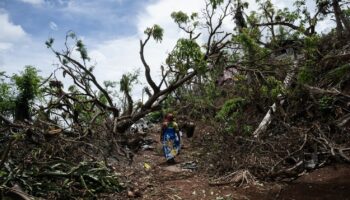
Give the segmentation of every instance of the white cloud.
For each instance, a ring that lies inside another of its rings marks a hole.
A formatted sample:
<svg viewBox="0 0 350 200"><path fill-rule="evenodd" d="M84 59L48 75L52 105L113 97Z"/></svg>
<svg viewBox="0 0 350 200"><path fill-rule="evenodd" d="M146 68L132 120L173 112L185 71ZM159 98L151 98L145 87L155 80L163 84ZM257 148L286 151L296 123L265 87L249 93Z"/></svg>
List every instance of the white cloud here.
<svg viewBox="0 0 350 200"><path fill-rule="evenodd" d="M43 1L45 0L19 0L25 3L28 3L34 5L40 5L45 2Z"/></svg>
<svg viewBox="0 0 350 200"><path fill-rule="evenodd" d="M121 76L121 75L138 66L140 66L140 61L139 63L137 58L138 50L138 45L136 37L131 36L126 38L105 41L100 44L96 46L94 50L90 51L89 56L92 60L91 61L92 63L96 63L97 65L95 69L96 76L101 80L118 80Z"/></svg>
<svg viewBox="0 0 350 200"><path fill-rule="evenodd" d="M55 22L51 21L49 24L50 29L56 31L58 30L58 26Z"/></svg>
<svg viewBox="0 0 350 200"><path fill-rule="evenodd" d="M190 13L195 12L199 13L204 7L206 3L202 0L190 0L192 1L184 0L175 0L177 1L169 0L160 0L155 3L150 5L145 8L145 11L141 12L138 17L137 28L138 26L139 33L143 33L146 27L151 26L154 24L158 24L165 29L165 38L170 37L179 37L179 30L174 22L170 16L172 12L177 11L182 11L186 13Z"/></svg>
<svg viewBox="0 0 350 200"><path fill-rule="evenodd" d="M96 1L76 0L69 0L71 1L67 1L65 6L63 9L64 12L67 12L67 14L71 14L80 15L98 18L100 17L105 18L110 15L113 15L115 11L106 6L107 4L102 3L102 1ZM118 0L114 3L119 4L120 4ZM102 11L103 13L100 12Z"/></svg>
<svg viewBox="0 0 350 200"><path fill-rule="evenodd" d="M19 71L26 65L31 65L38 66L45 74L49 74L49 63L53 61L50 60L49 51L45 47L43 41L33 41L27 33L23 29L20 25L17 25L10 21L8 13L4 10L0 10L0 67L0 71L6 71L10 75Z"/></svg>
<svg viewBox="0 0 350 200"><path fill-rule="evenodd" d="M135 35L117 39L101 42L90 52L90 56L93 62L96 61L97 65L95 69L96 76L100 80L111 80L118 81L123 73L134 71L132 70L140 68L142 73L143 73L143 66L140 59L139 50L139 40L146 37L143 33L147 26L148 27L153 26L153 24L159 24L164 30L164 35L162 43L157 43L151 40L149 42L145 48L145 57L149 65L151 66L152 74L155 80L160 79L160 66L164 61L167 55L172 49L176 43L177 39L181 36L177 26L170 17L171 12L181 10L188 13L195 12L200 12L204 5L202 0L194 0L190 1L186 0L159 0L140 11L136 22L138 33ZM135 90L136 95L140 96L140 87ZM141 82L144 83L143 74L141 75Z"/></svg>
<svg viewBox="0 0 350 200"><path fill-rule="evenodd" d="M22 28L21 26L13 24L9 19L8 13L4 12L0 12L0 28L1 26L0 33L0 51L3 50L7 50L9 49L14 45L12 44L20 42L27 38L27 34L26 33Z"/></svg>
<svg viewBox="0 0 350 200"><path fill-rule="evenodd" d="M169 0L160 0L152 4L144 8L146 9L140 12L137 18L137 22L136 23L138 31L138 37L144 37L144 30L148 27L150 27L156 24L160 25L164 30L164 35L163 39L162 44L165 44L164 47L167 47L166 51L170 51L173 47L177 39L183 36L181 31L171 17L171 13L175 11L182 11L189 14L196 12L200 15L201 12L205 5L205 2L202 0L190 0L192 1L184 0L175 0L177 1ZM150 44L148 48L153 48L154 44ZM161 50L158 46L154 48Z"/></svg>
<svg viewBox="0 0 350 200"><path fill-rule="evenodd" d="M16 25L12 23L9 19L9 18L8 14L3 12L4 13L0 13L0 27L2 27L0 30L0 40L11 40L9 41L17 40L19 37L20 39L26 36L26 34L25 32L20 25Z"/></svg>
<svg viewBox="0 0 350 200"><path fill-rule="evenodd" d="M316 26L316 29L318 33L323 33L321 34L329 33L332 29L332 28L336 27L336 22L333 20L331 20L331 16L326 17L323 21L318 22Z"/></svg>
<svg viewBox="0 0 350 200"><path fill-rule="evenodd" d="M3 51L7 50L13 47L13 44L12 43L4 42L0 42L0 52Z"/></svg>

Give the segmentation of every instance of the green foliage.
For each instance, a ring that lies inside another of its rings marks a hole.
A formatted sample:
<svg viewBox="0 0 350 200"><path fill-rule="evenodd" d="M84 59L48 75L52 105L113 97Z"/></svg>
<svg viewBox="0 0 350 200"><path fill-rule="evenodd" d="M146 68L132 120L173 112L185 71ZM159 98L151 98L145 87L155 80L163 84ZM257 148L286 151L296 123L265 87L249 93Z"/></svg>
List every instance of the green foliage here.
<svg viewBox="0 0 350 200"><path fill-rule="evenodd" d="M203 119L207 118L211 119L213 115L215 115L216 110L214 105L216 100L221 96L221 90L217 88L217 87L214 82L207 81L206 83L202 83L202 84L199 90L192 92L194 91L187 91L183 98L184 98L186 102L190 103L191 106L192 104L191 110L191 114L195 116L197 116Z"/></svg>
<svg viewBox="0 0 350 200"><path fill-rule="evenodd" d="M147 120L148 118L150 122L155 123L160 122L162 120L163 116L163 115L162 111L154 111L156 112L152 112L147 115Z"/></svg>
<svg viewBox="0 0 350 200"><path fill-rule="evenodd" d="M298 82L302 84L308 83L308 84L314 81L316 68L318 60L318 46L320 42L320 37L316 35L312 36L306 37L304 39L304 45L303 52L305 55L306 60L303 63L298 75Z"/></svg>
<svg viewBox="0 0 350 200"><path fill-rule="evenodd" d="M40 91L40 90L39 86L42 79L38 74L39 71L34 67L32 66L25 66L25 70L18 75L14 75L12 78L14 81L20 94L20 96L29 100L33 100L35 96L39 95Z"/></svg>
<svg viewBox="0 0 350 200"><path fill-rule="evenodd" d="M138 79L139 73L139 71L136 71L136 72L132 74L133 73L129 73L123 74L121 79L119 83L120 83L120 91L123 92L127 93L131 92L132 86L135 82L136 84Z"/></svg>
<svg viewBox="0 0 350 200"><path fill-rule="evenodd" d="M304 40L304 46L303 50L306 55L307 55L309 59L316 59L318 54L318 47L320 43L320 36L316 35L312 35L314 36L305 37Z"/></svg>
<svg viewBox="0 0 350 200"><path fill-rule="evenodd" d="M338 83L342 81L344 81L350 79L350 64L344 64L346 65L341 65L341 66L334 69L328 72L325 76L325 77L328 81L329 82Z"/></svg>
<svg viewBox="0 0 350 200"><path fill-rule="evenodd" d="M73 39L77 38L77 37L75 33L76 32L70 31L69 31L66 37L69 37Z"/></svg>
<svg viewBox="0 0 350 200"><path fill-rule="evenodd" d="M289 22L293 22L299 18L299 16L297 12L292 12L287 8L283 8L285 9L278 9L277 11L276 20L279 21Z"/></svg>
<svg viewBox="0 0 350 200"><path fill-rule="evenodd" d="M132 89L132 85L138 81L137 79L139 74L139 71L137 71L133 74L131 73L123 74L123 75L119 83L120 83L120 91L123 92L124 96L123 106L125 111L127 110L128 114L131 114L133 110L133 104L134 106L133 100L130 93Z"/></svg>
<svg viewBox="0 0 350 200"><path fill-rule="evenodd" d="M345 9L343 9L343 11L344 15L349 18L350 18L350 8L349 7Z"/></svg>
<svg viewBox="0 0 350 200"><path fill-rule="evenodd" d="M257 0L259 7L259 9L263 11L266 14L270 15L270 16L275 14L276 10L275 12L275 8L271 1L272 0L267 0L261 1L263 0Z"/></svg>
<svg viewBox="0 0 350 200"><path fill-rule="evenodd" d="M117 91L114 89L117 87L118 83L117 81L104 81L103 83L106 91L112 96L117 97ZM107 104L107 102L108 102L106 97L101 91L99 94L99 100L104 103Z"/></svg>
<svg viewBox="0 0 350 200"><path fill-rule="evenodd" d="M166 62L169 66L173 66L177 69L182 73L186 73L190 68L193 68L199 71L200 71L204 70L205 66L204 54L201 52L201 48L200 47L197 43L196 41L189 39L185 39L183 38L178 40L176 45L174 49L169 55L166 61Z"/></svg>
<svg viewBox="0 0 350 200"><path fill-rule="evenodd" d="M175 97L173 95L169 95L165 101L163 102L162 107L161 113L165 114L169 113L173 113L174 115L174 111L176 108L176 102L177 104Z"/></svg>
<svg viewBox="0 0 350 200"><path fill-rule="evenodd" d="M194 19L198 18L198 13L194 12L195 13L192 13L190 17L191 19L192 20L196 20Z"/></svg>
<svg viewBox="0 0 350 200"><path fill-rule="evenodd" d="M310 68L310 67L313 63L314 62L306 61L304 66L300 68L298 75L297 81L301 84L311 83L314 79L315 77L313 76L313 72Z"/></svg>
<svg viewBox="0 0 350 200"><path fill-rule="evenodd" d="M257 28L244 28L240 34L234 37L233 38L234 42L237 42L242 45L243 51L244 51L244 55L249 61L254 60L259 60L260 57L264 57L268 52L268 49L260 47L260 46L257 41L259 41L261 36L261 31Z"/></svg>
<svg viewBox="0 0 350 200"><path fill-rule="evenodd" d="M12 88L10 84L10 83L5 82L4 78L1 78L4 76L4 72L0 72L0 113L5 114L5 115L9 114L14 110L15 106L14 99L15 99Z"/></svg>
<svg viewBox="0 0 350 200"><path fill-rule="evenodd" d="M212 6L213 9L215 9L220 5L225 2L223 1L225 0L210 0L210 2Z"/></svg>
<svg viewBox="0 0 350 200"><path fill-rule="evenodd" d="M250 86L246 76L242 75L235 75L234 80L235 78L235 82L236 81L233 89L238 96L244 97L247 101L255 98L254 87Z"/></svg>
<svg viewBox="0 0 350 200"><path fill-rule="evenodd" d="M249 125L244 125L243 128L243 133L246 135L250 135L253 131L253 129L254 131L253 126Z"/></svg>
<svg viewBox="0 0 350 200"><path fill-rule="evenodd" d="M191 40L194 33L199 24L199 21L197 20L198 16L198 14L197 13L193 13L190 15L187 14L181 11L177 11L179 12L174 12L171 14L171 18L173 19L176 24L178 24L179 28L183 30L187 33L189 34Z"/></svg>
<svg viewBox="0 0 350 200"><path fill-rule="evenodd" d="M173 12L171 15L171 16L174 20L175 22L179 24L183 23L187 23L189 20L189 16L185 13L181 11L177 11L179 12Z"/></svg>
<svg viewBox="0 0 350 200"><path fill-rule="evenodd" d="M112 88L116 87L117 83L118 82L110 81L104 81L103 83L106 89L111 88Z"/></svg>
<svg viewBox="0 0 350 200"><path fill-rule="evenodd" d="M318 100L319 108L322 111L329 111L332 107L334 99L333 98L328 96L326 96L322 97L322 98Z"/></svg>
<svg viewBox="0 0 350 200"><path fill-rule="evenodd" d="M77 40L76 45L77 49L76 49L80 54L82 59L85 60L90 60L90 58L88 56L87 50L82 40Z"/></svg>
<svg viewBox="0 0 350 200"><path fill-rule="evenodd" d="M247 17L247 22L248 20L249 24L255 24L259 23L260 18L259 17L256 11L252 11Z"/></svg>
<svg viewBox="0 0 350 200"><path fill-rule="evenodd" d="M236 131L237 131L239 118L242 116L243 108L246 104L247 103L245 99L240 97L235 97L235 98L227 100L221 108L219 112L217 113L216 118L217 119L225 123L225 131L231 134Z"/></svg>
<svg viewBox="0 0 350 200"><path fill-rule="evenodd" d="M150 28L149 26L144 32L146 35L151 36L152 36L155 41L157 42L161 42L163 37L164 30L159 25L155 24L154 26Z"/></svg>
<svg viewBox="0 0 350 200"><path fill-rule="evenodd" d="M260 91L263 97L270 98L276 100L279 94L283 94L284 93L283 84L282 82L278 80L274 77L272 76L270 76L266 78L266 84L261 86Z"/></svg>
<svg viewBox="0 0 350 200"><path fill-rule="evenodd" d="M17 88L19 94L17 96L15 102L16 106L15 107L15 119L18 120L30 119L30 113L31 107L33 103L34 98L38 96L41 92L39 87L42 79L38 74L38 70L35 68L31 66L26 66L24 71L19 74L21 75L14 75L12 78Z"/></svg>
<svg viewBox="0 0 350 200"><path fill-rule="evenodd" d="M217 114L216 118L222 120L222 121L226 121L233 117L235 117L234 115L240 111L242 111L242 109L246 102L245 99L244 99L240 97L235 97L237 98L230 99L226 101Z"/></svg>
<svg viewBox="0 0 350 200"><path fill-rule="evenodd" d="M31 152L34 162L30 161L30 165L28 161L20 166L17 166L10 162L4 171L0 171L3 174L11 174L0 178L1 184L14 184L19 182L25 191L34 196L47 198L49 194L52 199L80 199L83 195L85 199L95 199L98 193L115 192L121 192L124 188L119 180L119 176L106 167L104 163L96 162L79 162L77 165L59 158L51 159L47 162L37 161L36 157L44 153L41 148L37 148Z"/></svg>
<svg viewBox="0 0 350 200"><path fill-rule="evenodd" d="M48 41L45 42L45 43L47 47L47 48L51 48L54 42L54 39L53 38L49 38Z"/></svg>
<svg viewBox="0 0 350 200"><path fill-rule="evenodd" d="M180 25L183 24L187 24L191 21L194 21L194 23L195 26L199 24L195 20L198 18L198 13L193 12L190 16L185 13L181 11L177 11L179 12L173 12L171 13L171 17L174 21L176 23Z"/></svg>

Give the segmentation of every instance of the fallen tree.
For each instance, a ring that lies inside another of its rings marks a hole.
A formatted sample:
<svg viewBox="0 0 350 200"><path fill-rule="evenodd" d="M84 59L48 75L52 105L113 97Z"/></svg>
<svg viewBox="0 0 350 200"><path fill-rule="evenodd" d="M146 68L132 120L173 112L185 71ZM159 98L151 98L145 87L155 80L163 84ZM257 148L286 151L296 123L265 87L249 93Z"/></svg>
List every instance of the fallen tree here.
<svg viewBox="0 0 350 200"><path fill-rule="evenodd" d="M279 94L278 96L280 100L276 104L276 102L271 106L270 107L267 112L263 119L260 123L256 129L253 133L254 137L258 138L260 134L266 130L271 122L273 117L273 113L277 112L276 111L277 105L282 107L285 101L283 95L284 94ZM285 78L283 82L283 88L284 90L288 90L289 89L296 74L297 74L298 66L299 61L297 59L295 54L293 64L290 68L290 69Z"/></svg>

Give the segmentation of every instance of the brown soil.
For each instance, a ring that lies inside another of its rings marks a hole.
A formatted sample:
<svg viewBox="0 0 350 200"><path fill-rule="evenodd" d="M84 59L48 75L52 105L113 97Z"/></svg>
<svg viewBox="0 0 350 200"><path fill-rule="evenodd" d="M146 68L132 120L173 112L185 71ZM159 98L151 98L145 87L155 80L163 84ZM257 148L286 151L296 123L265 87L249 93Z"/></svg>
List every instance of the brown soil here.
<svg viewBox="0 0 350 200"><path fill-rule="evenodd" d="M208 181L208 175L200 168L194 171L181 169L181 164L190 161L197 161L199 152L197 148L192 145L195 140L199 140L199 137L191 139L183 138L184 147L180 155L176 158L177 164L171 166L167 165L161 151L161 145L158 141L160 137L155 133L148 136L158 142L152 145L155 149L140 151L134 157L134 161L129 167L118 166L121 173L126 175L128 188L122 195L112 199L147 199L145 200L170 199L177 200L186 199L217 200L221 199L264 200L276 199L283 200L343 200L350 199L350 167L346 165L329 166L312 172L301 177L293 182L285 183L257 183L248 185L241 187L236 187L235 185L209 186Z"/></svg>
<svg viewBox="0 0 350 200"><path fill-rule="evenodd" d="M334 166L330 166L320 169L316 170L309 174L303 176L283 189L283 190L279 199L284 200L295 200L299 199L308 200L350 200L350 169L349 165L338 165Z"/></svg>

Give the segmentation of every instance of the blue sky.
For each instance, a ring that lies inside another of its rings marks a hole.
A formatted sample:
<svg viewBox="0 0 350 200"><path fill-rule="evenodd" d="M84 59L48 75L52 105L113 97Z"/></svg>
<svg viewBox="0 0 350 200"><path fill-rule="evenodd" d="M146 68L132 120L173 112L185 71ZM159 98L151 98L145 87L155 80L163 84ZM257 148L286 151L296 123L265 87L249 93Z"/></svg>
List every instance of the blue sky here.
<svg viewBox="0 0 350 200"><path fill-rule="evenodd" d="M137 15L139 10L150 2L150 0L134 1L136 0L101 0L97 1L85 0L77 0L73 1L69 0L47 0L43 1L33 0L29 0L24 2L19 0L1 0L1 8L7 11L13 24L19 24L28 33L35 37L40 38L46 37L52 34L59 36L70 30L83 33L87 37L93 37L96 39L106 39L118 36L120 37L136 33L137 30L134 23L132 23Z"/></svg>

